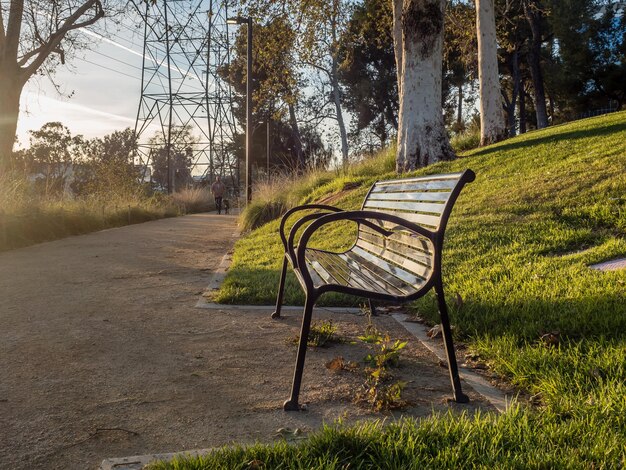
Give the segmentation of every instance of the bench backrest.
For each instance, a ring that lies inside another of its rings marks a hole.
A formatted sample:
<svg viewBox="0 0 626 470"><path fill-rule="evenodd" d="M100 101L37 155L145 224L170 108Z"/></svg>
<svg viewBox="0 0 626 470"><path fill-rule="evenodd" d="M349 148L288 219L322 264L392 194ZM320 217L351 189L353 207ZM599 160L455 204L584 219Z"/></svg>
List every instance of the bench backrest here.
<svg viewBox="0 0 626 470"><path fill-rule="evenodd" d="M395 215L442 235L454 203L465 183L473 181L475 176L471 169L461 173L447 174L376 182L369 191L362 206L363 210L370 210ZM393 234L387 237L372 228L360 224L357 242L352 250L383 271L405 279L416 278L416 287L429 278L433 271L434 257L434 247L431 241L406 230L395 229ZM395 224L379 223L387 229L392 231Z"/></svg>

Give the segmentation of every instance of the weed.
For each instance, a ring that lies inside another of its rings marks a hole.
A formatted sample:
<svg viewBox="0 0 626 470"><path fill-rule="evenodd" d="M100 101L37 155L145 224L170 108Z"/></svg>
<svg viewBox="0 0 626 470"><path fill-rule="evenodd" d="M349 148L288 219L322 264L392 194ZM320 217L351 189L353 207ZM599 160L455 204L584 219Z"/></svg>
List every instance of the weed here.
<svg viewBox="0 0 626 470"><path fill-rule="evenodd" d="M370 320L366 327L364 335L358 336L358 339L366 343L375 344L379 344L384 340L384 336Z"/></svg>
<svg viewBox="0 0 626 470"><path fill-rule="evenodd" d="M336 335L337 327L333 324L331 320L320 320L313 323L310 328L307 345L310 347L323 347L330 343L336 343L342 340ZM299 342L299 336L296 336L292 342L296 344Z"/></svg>
<svg viewBox="0 0 626 470"><path fill-rule="evenodd" d="M355 396L355 403L366 403L374 412L387 411L404 407L408 404L402 397L402 392L406 385L406 382L400 381L393 381L393 375L388 368L390 364L384 356L386 354L379 354L370 359L366 358L366 362L371 363L375 363L373 367L365 368L366 376L365 382Z"/></svg>
<svg viewBox="0 0 626 470"><path fill-rule="evenodd" d="M384 339L376 344L380 349L376 353L367 355L364 360L371 366L377 368L397 367L399 362L400 355L400 351L406 347L408 343L407 341L402 341L398 340L392 341L387 333L383 338Z"/></svg>

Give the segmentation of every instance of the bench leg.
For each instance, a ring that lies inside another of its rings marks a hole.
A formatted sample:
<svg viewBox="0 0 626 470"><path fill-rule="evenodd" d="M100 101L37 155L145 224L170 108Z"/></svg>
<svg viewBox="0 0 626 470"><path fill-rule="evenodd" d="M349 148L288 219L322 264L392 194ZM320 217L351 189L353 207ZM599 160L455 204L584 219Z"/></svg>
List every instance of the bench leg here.
<svg viewBox="0 0 626 470"><path fill-rule="evenodd" d="M271 314L271 318L275 319L280 317L281 310L283 299L284 288L288 262L286 256L284 256L283 261L282 270L280 279L276 305L275 311Z"/></svg>
<svg viewBox="0 0 626 470"><path fill-rule="evenodd" d="M376 316L377 315L376 313L375 306L372 300L373 299L368 299L369 309L370 309L370 313L372 316Z"/></svg>
<svg viewBox="0 0 626 470"><path fill-rule="evenodd" d="M285 401L283 407L284 411L299 411L300 407L298 401L306 353L311 320L313 307L316 299L315 296L307 294L305 305L299 342L291 394L289 400Z"/></svg>
<svg viewBox="0 0 626 470"><path fill-rule="evenodd" d="M469 398L462 391L461 385L455 353L447 307L445 300L442 282L440 281L435 284L435 288L441 321L442 330L444 342L444 346L448 362L450 377L455 401L459 403L465 403L469 402Z"/></svg>

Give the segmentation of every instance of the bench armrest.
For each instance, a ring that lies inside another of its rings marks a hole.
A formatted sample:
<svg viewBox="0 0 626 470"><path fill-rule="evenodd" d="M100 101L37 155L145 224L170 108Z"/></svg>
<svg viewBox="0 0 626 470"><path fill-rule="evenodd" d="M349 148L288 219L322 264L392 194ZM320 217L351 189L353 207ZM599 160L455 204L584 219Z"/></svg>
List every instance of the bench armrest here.
<svg viewBox="0 0 626 470"><path fill-rule="evenodd" d="M281 237L283 237L283 243L285 247L285 251L289 256L294 268L297 268L298 264L295 250L296 246L294 243L297 232L300 228L300 227L309 222L332 214L325 212L319 212L317 213L309 214L299 219L292 225L288 238L284 239L284 222L287 216L292 214L286 213L281 224ZM368 220L361 219L359 220L355 220L386 236L390 235L391 232L375 224ZM309 209L315 205L306 205L295 208L294 213L296 210ZM332 211L336 213L347 213L344 210L332 207ZM326 208L330 208L333 206L320 206Z"/></svg>
<svg viewBox="0 0 626 470"><path fill-rule="evenodd" d="M299 211L308 210L322 210L332 212L343 212L343 210L332 206L321 204L305 204L293 208L287 211L282 217L279 229L280 236L286 252L288 252L289 247L287 238L285 234L285 226L287 221L290 216ZM327 213L319 213L317 214L311 214L314 215L320 216L323 215L327 215ZM301 222L298 227L302 225ZM295 223L298 224L299 220ZM307 220L311 220L310 218Z"/></svg>
<svg viewBox="0 0 626 470"><path fill-rule="evenodd" d="M297 266L305 266L305 251L310 238L318 229L324 225L338 221L351 221L376 227L380 231L388 236L394 232L382 228L371 222L373 220L379 220L393 223L402 228L413 232L430 240L436 246L436 240L437 234L421 226L395 215L368 210L358 210L356 211L344 211L340 213L328 214L320 216L305 229L298 243L295 254L295 259Z"/></svg>

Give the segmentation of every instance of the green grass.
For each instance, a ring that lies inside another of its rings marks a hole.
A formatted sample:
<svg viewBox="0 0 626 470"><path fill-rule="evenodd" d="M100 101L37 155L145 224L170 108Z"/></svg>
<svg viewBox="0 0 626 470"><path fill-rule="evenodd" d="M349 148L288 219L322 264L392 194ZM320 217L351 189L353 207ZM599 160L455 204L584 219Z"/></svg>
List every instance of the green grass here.
<svg viewBox="0 0 626 470"><path fill-rule="evenodd" d="M184 470L313 469L385 469L404 470L430 468L462 469L467 468L490 469L619 468L626 464L622 438L611 429L611 425L597 415L590 415L579 421L572 419L558 419L538 413L529 413L518 407L514 407L504 415L478 414L474 416L449 414L434 416L420 421L406 420L384 426L380 423L364 423L358 426L347 427L340 424L326 427L298 445L281 442L272 445L236 446L222 448L207 456L189 459L176 459L171 463L161 462L147 466L151 470ZM596 437L604 438L600 447Z"/></svg>
<svg viewBox="0 0 626 470"><path fill-rule="evenodd" d="M414 468L432 467L525 468L623 468L626 464L626 271L597 272L587 265L626 255L626 112L621 112L538 131L470 152L455 161L433 165L414 174L443 173L472 168L478 179L464 189L453 211L447 232L443 258L444 281L449 301L457 293L463 300L461 305L449 302L457 339L465 340L474 356L532 398L502 415L457 416L452 414L380 428L374 427L325 429L297 447L283 444L225 449L203 461L156 468L247 468L245 463L257 459L268 468ZM217 300L230 303L274 303L282 254L275 221L262 226L237 243L232 267ZM334 203L345 208L357 208L372 181L395 176L389 171L349 177L361 182L356 189L341 194ZM320 246L347 246L354 233L344 228L333 228L318 241ZM340 193L345 183L328 182L301 196L301 203ZM413 305L427 320L438 321L432 294ZM286 303L302 304L304 298L294 277L287 278ZM539 339L546 332L554 332L560 340L554 348ZM326 303L350 303L354 300L333 296Z"/></svg>

